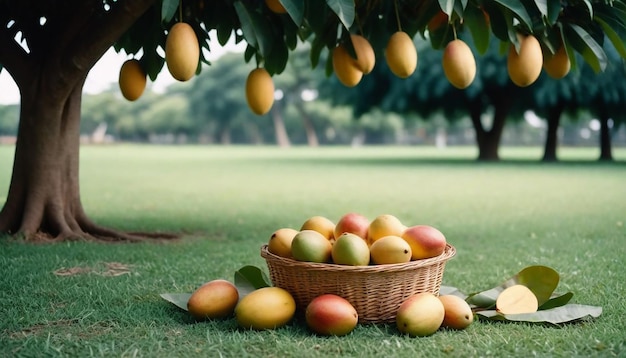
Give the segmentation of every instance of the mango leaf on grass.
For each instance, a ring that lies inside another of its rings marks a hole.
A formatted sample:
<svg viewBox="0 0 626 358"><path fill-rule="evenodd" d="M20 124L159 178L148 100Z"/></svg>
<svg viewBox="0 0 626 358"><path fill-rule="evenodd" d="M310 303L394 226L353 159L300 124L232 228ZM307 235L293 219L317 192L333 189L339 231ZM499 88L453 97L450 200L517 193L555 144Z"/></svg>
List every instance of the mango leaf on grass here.
<svg viewBox="0 0 626 358"><path fill-rule="evenodd" d="M527 287L537 296L539 307L551 299L552 295L558 284L559 280L559 276L557 272L551 268L546 266L537 265L535 266L529 266L523 269L514 276L507 280L499 286L481 292L470 294L466 300L469 304L479 308L486 309L490 309L494 308L498 296L506 288L517 284L521 284Z"/></svg>
<svg viewBox="0 0 626 358"><path fill-rule="evenodd" d="M182 309L188 312L187 303L191 297L191 293L164 293L159 295L167 301Z"/></svg>
<svg viewBox="0 0 626 358"><path fill-rule="evenodd" d="M477 318L490 320L503 321L530 322L533 323L547 323L557 325L586 319L599 317L602 313L602 307L576 304L568 304L563 306L542 310L533 313L517 314L511 314L505 315L493 310L489 310L476 312Z"/></svg>
<svg viewBox="0 0 626 358"><path fill-rule="evenodd" d="M252 265L248 265L241 268L235 272L234 281L237 288L239 292L240 299L251 292L257 289L271 286L271 283L264 271L257 267Z"/></svg>

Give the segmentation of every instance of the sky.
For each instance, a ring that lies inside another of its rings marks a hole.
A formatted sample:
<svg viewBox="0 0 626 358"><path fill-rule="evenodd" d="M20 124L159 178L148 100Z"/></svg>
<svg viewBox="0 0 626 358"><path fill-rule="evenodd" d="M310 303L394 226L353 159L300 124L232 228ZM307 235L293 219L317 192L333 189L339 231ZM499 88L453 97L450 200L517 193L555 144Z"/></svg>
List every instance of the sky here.
<svg viewBox="0 0 626 358"><path fill-rule="evenodd" d="M105 54L96 64L90 72L85 83L83 93L92 94L96 94L113 86L117 86L119 71L124 61L131 57L123 53L117 53L111 48ZM4 68L0 73L0 105L7 104L15 104L20 102L19 91L12 78ZM225 53L230 52L241 52L246 49L244 42L236 45L231 37L231 41L222 48L214 39L210 43L211 53L206 56L211 61L215 60ZM163 69L154 82L149 82L148 86L154 91L161 92L169 85L177 81L168 72L165 65ZM215 33L210 33L211 39L215 38Z"/></svg>

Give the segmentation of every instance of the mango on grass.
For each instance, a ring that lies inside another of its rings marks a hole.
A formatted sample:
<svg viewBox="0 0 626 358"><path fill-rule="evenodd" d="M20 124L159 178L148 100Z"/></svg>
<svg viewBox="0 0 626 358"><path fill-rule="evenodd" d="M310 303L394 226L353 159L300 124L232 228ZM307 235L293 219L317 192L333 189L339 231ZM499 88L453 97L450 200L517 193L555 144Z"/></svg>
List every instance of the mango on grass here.
<svg viewBox="0 0 626 358"><path fill-rule="evenodd" d="M239 296L237 288L229 281L221 279L217 279L206 283L193 292L189 299L187 304L188 312L198 320L224 318L230 316L233 312L239 300Z"/></svg>
<svg viewBox="0 0 626 358"><path fill-rule="evenodd" d="M471 308L467 302L459 296L451 295L443 295L438 297L444 307L444 319L442 323L442 327L461 330L467 328L473 321L473 313Z"/></svg>
<svg viewBox="0 0 626 358"><path fill-rule="evenodd" d="M277 287L265 287L253 291L241 299L235 308L235 317L238 324L242 328L258 330L274 329L284 326L293 318L296 308L296 304L294 299L290 293L284 289Z"/></svg>
<svg viewBox="0 0 626 358"><path fill-rule="evenodd" d="M332 294L324 294L313 299L307 306L305 313L305 319L308 327L317 334L324 335L329 335L342 336L351 332L356 326L358 322L358 314L356 310L349 301L340 296Z"/></svg>
<svg viewBox="0 0 626 358"><path fill-rule="evenodd" d="M413 337L418 336L426 336L431 335L439 329L444 319L445 311L443 304L435 295L429 292L422 292L409 297L399 307L396 317L396 323L399 331Z"/></svg>

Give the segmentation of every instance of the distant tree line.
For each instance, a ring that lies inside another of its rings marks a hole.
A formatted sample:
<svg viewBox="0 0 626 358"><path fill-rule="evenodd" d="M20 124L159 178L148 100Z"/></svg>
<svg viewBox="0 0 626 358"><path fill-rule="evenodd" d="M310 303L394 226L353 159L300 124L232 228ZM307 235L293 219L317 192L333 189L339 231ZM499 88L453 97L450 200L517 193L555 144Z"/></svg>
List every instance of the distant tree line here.
<svg viewBox="0 0 626 358"><path fill-rule="evenodd" d="M611 59L605 73L596 74L583 62L563 80L554 80L544 75L531 87L522 89L511 84L506 74L506 59L493 48L485 55L477 56L478 76L467 90L454 89L447 81L441 69L441 51L432 51L423 43L418 43L420 58L417 72L406 81L390 75L384 61L379 60L373 73L369 75L355 88L344 88L334 76L327 77L323 68L311 68L307 50L291 55L286 71L274 78L277 99L270 113L264 116L255 116L247 107L244 92L245 79L250 69L239 54L226 55L215 62L189 83L170 85L163 95L149 91L136 102L125 102L116 86L97 95L87 95L83 97L81 132L86 139L165 143L273 144L285 147L292 145L366 145L385 144L478 145L480 159L497 159L497 149L501 143L520 145L544 145L544 160L557 160L558 138L567 145L601 145L601 159L611 159L611 137L618 142L625 139L615 135L624 124L626 113L626 68L617 55L606 49ZM18 105L0 106L0 136L12 136L17 132ZM545 119L540 127L531 125L522 119L529 109ZM590 118L598 119L597 128L589 129Z"/></svg>

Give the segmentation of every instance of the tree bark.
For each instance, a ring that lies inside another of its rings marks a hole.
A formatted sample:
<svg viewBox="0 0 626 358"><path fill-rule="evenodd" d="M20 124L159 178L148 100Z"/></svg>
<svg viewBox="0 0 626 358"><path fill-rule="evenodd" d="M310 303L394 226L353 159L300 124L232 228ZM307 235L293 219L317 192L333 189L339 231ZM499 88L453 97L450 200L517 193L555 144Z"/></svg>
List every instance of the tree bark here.
<svg viewBox="0 0 626 358"><path fill-rule="evenodd" d="M282 108L280 108L280 104L275 103L273 108L270 111L274 126L276 141L278 146L282 148L290 147L291 144L287 133L282 114Z"/></svg>
<svg viewBox="0 0 626 358"><path fill-rule="evenodd" d="M299 113L303 122L304 128L305 129L308 146L313 147L318 147L319 143L317 135L314 127L310 117L304 108L302 101L296 101L295 106Z"/></svg>
<svg viewBox="0 0 626 358"><path fill-rule="evenodd" d="M612 153L611 136L609 125L609 117L607 114L603 114L599 117L600 125L600 152L599 161L612 161L613 159Z"/></svg>
<svg viewBox="0 0 626 358"><path fill-rule="evenodd" d="M30 42L30 52L26 52L0 28L0 43L7 51L2 53L1 61L13 76L21 93L20 116L11 180L8 195L0 214L0 233L21 235L28 239L91 239L140 241L148 237L171 238L175 235L124 233L98 226L89 219L84 210L80 198L79 179L80 118L82 90L87 73L119 36L152 4L154 0L143 0L130 3L126 2L111 9L105 17L92 2L85 3L70 14L63 12L52 13L48 19L50 26L49 32L36 30ZM51 43L55 43L49 53L43 54Z"/></svg>
<svg viewBox="0 0 626 358"><path fill-rule="evenodd" d="M500 141L507 115L511 107L511 99L505 96L500 100L492 101L495 109L492 126L488 131L482 124L481 117L484 111L484 106L477 101L470 105L470 116L476 135L476 139L479 151L478 161L499 161L499 153L498 155Z"/></svg>
<svg viewBox="0 0 626 358"><path fill-rule="evenodd" d="M558 130L560 123L560 119L564 108L563 104L559 104L551 108L548 113L547 122L548 126L546 134L546 139L544 147L544 153L542 161L547 162L554 162L558 160L556 150L557 152L558 138Z"/></svg>

